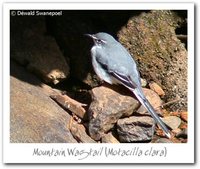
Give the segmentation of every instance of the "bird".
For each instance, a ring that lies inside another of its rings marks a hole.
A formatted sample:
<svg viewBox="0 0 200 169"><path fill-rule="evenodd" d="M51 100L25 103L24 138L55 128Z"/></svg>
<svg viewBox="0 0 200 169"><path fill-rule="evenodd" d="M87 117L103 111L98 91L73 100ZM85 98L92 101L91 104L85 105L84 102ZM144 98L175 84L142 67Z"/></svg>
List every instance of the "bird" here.
<svg viewBox="0 0 200 169"><path fill-rule="evenodd" d="M143 92L142 88L140 75L135 61L133 58L123 45L118 42L114 37L107 33L103 32L101 32L94 34L84 34L93 39L93 45L90 51L91 53L93 69L100 79L112 85L113 84L122 85L129 89L136 97L140 103L144 106L156 122L161 128L169 139L171 136L169 131L166 125L158 115L153 107L150 103L146 98Z"/></svg>

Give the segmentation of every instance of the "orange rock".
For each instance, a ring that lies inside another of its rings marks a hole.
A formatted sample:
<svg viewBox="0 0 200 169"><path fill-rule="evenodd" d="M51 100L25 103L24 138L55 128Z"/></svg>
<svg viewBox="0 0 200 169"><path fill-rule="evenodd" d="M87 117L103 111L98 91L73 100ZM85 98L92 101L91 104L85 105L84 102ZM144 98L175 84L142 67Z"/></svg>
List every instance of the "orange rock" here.
<svg viewBox="0 0 200 169"><path fill-rule="evenodd" d="M182 123L180 126L180 129L186 129L188 127L186 123Z"/></svg>
<svg viewBox="0 0 200 169"><path fill-rule="evenodd" d="M180 116L182 117L180 118L187 122L188 118L188 112L181 112Z"/></svg>
<svg viewBox="0 0 200 169"><path fill-rule="evenodd" d="M181 132L181 130L182 129L178 128L171 131L176 134Z"/></svg>
<svg viewBox="0 0 200 169"><path fill-rule="evenodd" d="M158 114L162 115L161 106L163 102L162 101L159 96L155 91L151 90L152 89L143 88L144 95L145 95L147 99L151 104L154 108ZM137 111L137 113L144 115L149 115L148 110L147 112L146 108L143 107L145 106L140 106L140 107Z"/></svg>
<svg viewBox="0 0 200 169"><path fill-rule="evenodd" d="M158 128L157 127L156 134L159 136L164 137L165 135L165 134L162 129Z"/></svg>
<svg viewBox="0 0 200 169"><path fill-rule="evenodd" d="M149 83L149 85L150 89L154 91L160 96L164 96L165 94L165 93L161 87L156 83L154 82L153 82Z"/></svg>
<svg viewBox="0 0 200 169"><path fill-rule="evenodd" d="M180 116L180 112L170 112L170 115L173 116Z"/></svg>

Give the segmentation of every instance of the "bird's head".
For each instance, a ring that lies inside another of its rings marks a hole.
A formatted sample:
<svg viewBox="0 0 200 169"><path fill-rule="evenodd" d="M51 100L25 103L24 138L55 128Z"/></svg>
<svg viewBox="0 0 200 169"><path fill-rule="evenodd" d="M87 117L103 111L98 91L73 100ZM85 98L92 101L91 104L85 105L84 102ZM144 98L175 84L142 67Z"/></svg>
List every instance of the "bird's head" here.
<svg viewBox="0 0 200 169"><path fill-rule="evenodd" d="M108 44L115 43L116 41L112 36L106 33L102 32L94 34L84 34L87 36L93 39L95 45L102 46Z"/></svg>

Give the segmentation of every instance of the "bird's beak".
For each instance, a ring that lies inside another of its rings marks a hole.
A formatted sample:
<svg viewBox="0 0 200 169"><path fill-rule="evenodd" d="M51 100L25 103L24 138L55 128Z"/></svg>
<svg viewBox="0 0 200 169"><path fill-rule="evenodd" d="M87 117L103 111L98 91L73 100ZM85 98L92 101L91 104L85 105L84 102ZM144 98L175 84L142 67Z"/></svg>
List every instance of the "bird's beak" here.
<svg viewBox="0 0 200 169"><path fill-rule="evenodd" d="M92 37L92 35L90 34L84 34L85 36Z"/></svg>
<svg viewBox="0 0 200 169"><path fill-rule="evenodd" d="M84 35L93 39L97 39L94 35L90 34L84 34Z"/></svg>

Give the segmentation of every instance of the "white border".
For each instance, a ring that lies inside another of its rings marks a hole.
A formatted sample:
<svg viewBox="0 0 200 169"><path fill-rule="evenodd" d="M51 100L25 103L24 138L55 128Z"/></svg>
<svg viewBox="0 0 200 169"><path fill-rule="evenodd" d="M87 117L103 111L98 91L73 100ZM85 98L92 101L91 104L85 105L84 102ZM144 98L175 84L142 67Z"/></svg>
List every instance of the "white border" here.
<svg viewBox="0 0 200 169"><path fill-rule="evenodd" d="M3 162L6 163L193 163L194 161L194 76L193 78L194 70L194 3L4 3L3 8L3 74L4 72L3 81L3 97L4 95L3 104L3 123ZM143 10L144 9L161 9L188 10L188 25L190 26L188 30L188 83L188 106L189 118L188 127L188 143L182 144L144 144L68 144L16 144L10 143L10 112L10 106L9 97L10 91L9 87L10 85L9 78L10 74L9 70L9 50L10 46L9 37L9 27L10 23L9 12L10 9L47 9L63 10L66 9L122 9L126 10L131 9ZM79 160L79 156L65 156L67 157L59 156L55 157L53 156L32 156L34 148L46 149L50 150L53 148L59 150L65 150L76 147L79 150L89 151L90 148L98 150L102 147L114 148L116 151L120 148L124 150L131 150L132 148L139 147L143 152L149 150L152 148L156 150L165 150L165 146L167 148L166 157L153 156L129 156L123 157L119 156L105 157L105 155L99 156L90 156L83 160Z"/></svg>

